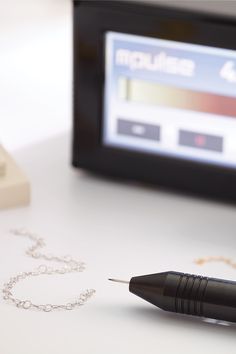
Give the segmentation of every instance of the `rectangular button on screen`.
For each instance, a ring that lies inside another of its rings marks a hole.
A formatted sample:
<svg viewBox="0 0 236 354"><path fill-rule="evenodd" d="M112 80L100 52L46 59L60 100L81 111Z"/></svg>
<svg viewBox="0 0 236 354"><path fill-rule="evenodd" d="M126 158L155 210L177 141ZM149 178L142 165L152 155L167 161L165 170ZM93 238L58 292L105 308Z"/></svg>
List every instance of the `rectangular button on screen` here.
<svg viewBox="0 0 236 354"><path fill-rule="evenodd" d="M213 151L218 152L223 152L223 139L222 137L213 135L205 134L197 132L193 132L184 130L180 130L179 133L179 145L184 146L192 147L200 149Z"/></svg>
<svg viewBox="0 0 236 354"><path fill-rule="evenodd" d="M140 123L140 122L126 120L122 119L118 119L117 130L118 134L123 135L135 137L152 140L159 141L160 139L160 126L156 125Z"/></svg>

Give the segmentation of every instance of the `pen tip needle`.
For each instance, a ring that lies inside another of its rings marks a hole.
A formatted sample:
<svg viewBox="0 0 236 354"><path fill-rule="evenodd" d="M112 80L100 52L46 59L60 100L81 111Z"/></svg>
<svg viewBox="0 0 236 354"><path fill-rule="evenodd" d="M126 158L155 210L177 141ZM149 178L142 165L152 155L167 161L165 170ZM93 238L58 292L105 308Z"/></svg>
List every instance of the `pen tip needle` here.
<svg viewBox="0 0 236 354"><path fill-rule="evenodd" d="M124 280L120 280L112 278L108 278L109 281L117 282L120 283L129 284L129 281Z"/></svg>

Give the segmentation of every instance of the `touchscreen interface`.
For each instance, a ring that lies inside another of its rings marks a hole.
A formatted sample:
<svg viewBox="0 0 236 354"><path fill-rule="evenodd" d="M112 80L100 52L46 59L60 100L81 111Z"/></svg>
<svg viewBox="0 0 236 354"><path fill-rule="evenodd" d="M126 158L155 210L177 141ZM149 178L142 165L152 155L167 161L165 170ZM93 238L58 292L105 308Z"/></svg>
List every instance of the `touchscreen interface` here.
<svg viewBox="0 0 236 354"><path fill-rule="evenodd" d="M236 51L199 45L112 32L106 32L105 37L105 69L104 114L102 141L104 145L124 149L197 161L210 164L221 165L236 168Z"/></svg>

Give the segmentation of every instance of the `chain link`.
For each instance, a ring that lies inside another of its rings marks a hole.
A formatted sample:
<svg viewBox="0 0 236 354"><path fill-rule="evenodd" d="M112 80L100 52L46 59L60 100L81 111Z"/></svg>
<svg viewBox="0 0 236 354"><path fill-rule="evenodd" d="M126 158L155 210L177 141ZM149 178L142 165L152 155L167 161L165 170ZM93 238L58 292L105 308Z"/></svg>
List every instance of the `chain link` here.
<svg viewBox="0 0 236 354"><path fill-rule="evenodd" d="M46 246L44 240L35 234L23 229L15 229L10 231L13 235L25 237L34 242L32 246L27 249L25 253L29 256L36 259L42 259L46 261L54 261L63 264L63 266L59 268L48 267L47 265L41 264L39 267L32 271L20 273L9 279L9 281L4 284L2 291L4 300L9 302L19 308L25 309L35 309L40 311L49 312L56 310L72 310L81 306L87 302L96 292L94 289L88 289L80 293L78 297L75 301L60 305L52 304L34 304L29 299L21 300L13 296L12 290L17 283L27 278L37 276L46 275L63 274L75 272L83 272L85 269L85 263L74 259L69 255L60 257L54 255L41 253L39 250Z"/></svg>
<svg viewBox="0 0 236 354"><path fill-rule="evenodd" d="M195 260L195 263L199 265L204 265L205 263L214 262L221 262L233 268L236 268L236 262L229 258L221 256L208 256L210 257L199 258Z"/></svg>

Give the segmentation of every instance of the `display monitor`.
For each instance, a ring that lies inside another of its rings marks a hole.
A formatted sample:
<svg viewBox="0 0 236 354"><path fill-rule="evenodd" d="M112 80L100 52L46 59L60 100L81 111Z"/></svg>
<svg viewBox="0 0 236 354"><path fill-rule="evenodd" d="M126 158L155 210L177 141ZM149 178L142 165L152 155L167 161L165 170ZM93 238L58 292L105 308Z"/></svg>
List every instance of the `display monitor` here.
<svg viewBox="0 0 236 354"><path fill-rule="evenodd" d="M236 169L236 51L232 50L200 45L122 33L108 32L105 35L105 84L104 107L103 144L123 149L168 156L211 164L229 166Z"/></svg>
<svg viewBox="0 0 236 354"><path fill-rule="evenodd" d="M149 1L85 1L74 0L74 89L73 93L74 107L73 136L73 166L83 168L103 175L156 184L163 187L232 200L236 199L236 18L177 9L171 6L161 6Z"/></svg>

